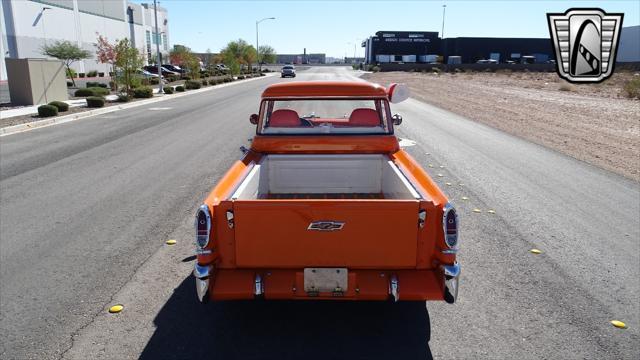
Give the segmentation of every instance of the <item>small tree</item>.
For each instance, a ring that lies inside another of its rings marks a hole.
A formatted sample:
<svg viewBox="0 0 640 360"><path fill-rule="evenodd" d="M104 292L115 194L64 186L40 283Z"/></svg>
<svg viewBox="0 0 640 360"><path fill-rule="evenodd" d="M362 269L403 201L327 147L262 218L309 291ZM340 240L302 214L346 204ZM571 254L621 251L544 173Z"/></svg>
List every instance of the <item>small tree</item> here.
<svg viewBox="0 0 640 360"><path fill-rule="evenodd" d="M97 61L101 63L110 65L110 72L115 73L116 53L116 46L108 41L106 37L104 37L98 33L95 34L98 35L97 41L94 45L96 48ZM117 85L115 89L117 91Z"/></svg>
<svg viewBox="0 0 640 360"><path fill-rule="evenodd" d="M129 40L125 38L119 41L115 47L116 59L115 66L120 70L120 74L117 74L116 79L125 86L125 90L127 94L131 94L134 87L138 84L140 80L136 71L144 65L144 59L137 48L131 46Z"/></svg>
<svg viewBox="0 0 640 360"><path fill-rule="evenodd" d="M186 69L190 77L197 80L200 76L200 59L195 55L191 51L188 47L181 45L174 45L174 46L170 53L170 57L171 63L177 65Z"/></svg>
<svg viewBox="0 0 640 360"><path fill-rule="evenodd" d="M247 66L249 69L256 58L256 51L254 47L248 44L245 40L239 39L240 40L229 42L227 45L221 52L225 64L231 69L233 73L238 73L241 66Z"/></svg>
<svg viewBox="0 0 640 360"><path fill-rule="evenodd" d="M275 63L276 61L276 53L273 47L272 47L268 45L261 45L258 50L259 56L258 60L262 63Z"/></svg>
<svg viewBox="0 0 640 360"><path fill-rule="evenodd" d="M70 66L73 62L90 58L91 54L89 51L81 49L76 45L68 41L57 41L51 45L44 45L41 49L42 54L56 58L63 61L67 71L67 74L71 74ZM74 87L76 86L73 76L71 78Z"/></svg>

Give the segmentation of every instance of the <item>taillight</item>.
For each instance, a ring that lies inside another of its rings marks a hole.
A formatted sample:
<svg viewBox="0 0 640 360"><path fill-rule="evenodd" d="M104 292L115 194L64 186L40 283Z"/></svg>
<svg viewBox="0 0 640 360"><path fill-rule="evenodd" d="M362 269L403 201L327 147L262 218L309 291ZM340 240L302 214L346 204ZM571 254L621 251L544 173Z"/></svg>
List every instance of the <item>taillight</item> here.
<svg viewBox="0 0 640 360"><path fill-rule="evenodd" d="M195 221L196 235L196 244L199 248L203 249L208 245L210 237L211 225L211 218L208 206L202 204L197 212Z"/></svg>
<svg viewBox="0 0 640 360"><path fill-rule="evenodd" d="M457 248L458 242L458 220L455 208L451 204L447 203L444 208L443 219L443 226L444 236L445 242L449 248Z"/></svg>

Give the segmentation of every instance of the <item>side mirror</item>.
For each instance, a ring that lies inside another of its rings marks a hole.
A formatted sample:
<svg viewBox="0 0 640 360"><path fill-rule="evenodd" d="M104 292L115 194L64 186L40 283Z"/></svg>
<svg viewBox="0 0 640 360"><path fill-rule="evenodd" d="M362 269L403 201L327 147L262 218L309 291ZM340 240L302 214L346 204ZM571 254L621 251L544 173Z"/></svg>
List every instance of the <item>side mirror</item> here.
<svg viewBox="0 0 640 360"><path fill-rule="evenodd" d="M396 126L400 125L402 122L403 118L399 114L395 114L392 116L393 124Z"/></svg>
<svg viewBox="0 0 640 360"><path fill-rule="evenodd" d="M258 123L258 119L259 119L257 114L253 114L251 115L250 116L250 123L254 125L257 125Z"/></svg>
<svg viewBox="0 0 640 360"><path fill-rule="evenodd" d="M401 84L393 83L388 87L387 91L388 97L390 102L394 104L399 103L408 99L410 95L409 87L405 84Z"/></svg>

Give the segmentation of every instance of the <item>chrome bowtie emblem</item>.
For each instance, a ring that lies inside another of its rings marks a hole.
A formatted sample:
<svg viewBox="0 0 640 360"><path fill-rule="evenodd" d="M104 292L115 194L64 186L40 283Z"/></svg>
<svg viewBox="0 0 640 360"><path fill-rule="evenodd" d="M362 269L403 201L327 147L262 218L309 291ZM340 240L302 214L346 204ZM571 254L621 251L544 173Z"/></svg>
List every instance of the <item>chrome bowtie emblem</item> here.
<svg viewBox="0 0 640 360"><path fill-rule="evenodd" d="M619 38L619 30L621 26L624 13L607 14L603 10L594 8L582 9L570 9L564 13L547 13L550 34L553 41L556 61L556 66L559 76L571 82L578 83L586 83L601 82L612 75L614 68Z"/></svg>
<svg viewBox="0 0 640 360"><path fill-rule="evenodd" d="M330 221L318 221L314 222L311 222L306 230L328 231L333 231L340 230L344 227L344 222Z"/></svg>

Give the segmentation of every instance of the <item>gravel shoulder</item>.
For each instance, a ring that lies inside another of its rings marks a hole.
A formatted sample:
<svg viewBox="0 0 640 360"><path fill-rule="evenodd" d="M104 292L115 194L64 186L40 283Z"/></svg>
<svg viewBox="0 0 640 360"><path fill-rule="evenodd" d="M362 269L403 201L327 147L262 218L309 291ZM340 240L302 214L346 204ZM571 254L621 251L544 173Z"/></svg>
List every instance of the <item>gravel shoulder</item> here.
<svg viewBox="0 0 640 360"><path fill-rule="evenodd" d="M622 83L635 76L631 73L620 73L601 84L573 85L563 81L554 73L422 73L386 72L366 74L363 78L381 84L400 82L408 84L414 98L566 154L575 158L635 180L640 181L639 161L640 153L640 102L622 97Z"/></svg>

